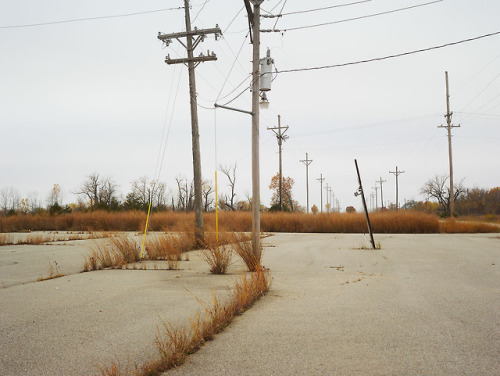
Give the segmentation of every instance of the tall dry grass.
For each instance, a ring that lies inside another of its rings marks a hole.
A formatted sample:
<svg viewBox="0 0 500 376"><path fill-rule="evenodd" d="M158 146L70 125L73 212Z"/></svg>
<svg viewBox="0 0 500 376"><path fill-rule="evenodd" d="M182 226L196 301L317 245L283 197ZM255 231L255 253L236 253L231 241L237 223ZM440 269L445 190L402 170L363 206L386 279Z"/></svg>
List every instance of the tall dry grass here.
<svg viewBox="0 0 500 376"><path fill-rule="evenodd" d="M453 219L448 219L446 220L440 221L440 232L445 233L496 233L500 232L500 226L496 224L485 223L477 222L472 222L460 221Z"/></svg>
<svg viewBox="0 0 500 376"><path fill-rule="evenodd" d="M89 213L74 213L55 216L45 215L19 215L7 217L0 217L0 232L33 231L143 231L146 221L146 213L134 211L128 212L111 212L97 211ZM343 233L362 233L367 231L363 213L324 213L315 215L300 213L279 213L261 212L261 230L265 232ZM370 217L375 233L437 233L448 229L441 230L437 216L420 212L402 210L397 212L371 213ZM194 213L176 212L158 212L151 215L149 226L149 231L182 232L194 232ZM252 217L250 212L227 212L219 213L219 230L227 232L251 232ZM205 231L212 233L215 229L215 213L204 213ZM490 227L478 228L478 231L491 231Z"/></svg>

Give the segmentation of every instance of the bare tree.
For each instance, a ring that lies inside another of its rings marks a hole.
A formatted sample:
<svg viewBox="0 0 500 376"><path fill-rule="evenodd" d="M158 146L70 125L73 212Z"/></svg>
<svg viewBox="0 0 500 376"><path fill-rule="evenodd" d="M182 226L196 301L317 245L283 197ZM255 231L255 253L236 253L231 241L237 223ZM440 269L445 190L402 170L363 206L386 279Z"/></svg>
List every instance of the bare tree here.
<svg viewBox="0 0 500 376"><path fill-rule="evenodd" d="M237 163L233 164L235 165L229 166L219 166L219 170L226 176L229 182L228 185L230 187L231 191L230 195L226 197L225 201L227 206L229 206L231 210L235 210L235 199L236 195L235 190L236 175Z"/></svg>
<svg viewBox="0 0 500 376"><path fill-rule="evenodd" d="M445 216L450 216L450 188L447 183L448 179L448 176L435 176L434 178L427 181L421 189L420 193L428 197L431 197L437 200ZM463 187L463 180L453 187L454 193L453 195L456 202L467 190Z"/></svg>
<svg viewBox="0 0 500 376"><path fill-rule="evenodd" d="M130 207L136 209L142 209L144 210L148 208L150 201L153 208L166 208L167 197L166 196L166 187L165 183L158 182L157 180L152 180L150 181L148 177L144 176L132 182L131 192L126 196L126 204Z"/></svg>
<svg viewBox="0 0 500 376"><path fill-rule="evenodd" d="M30 213L33 214L35 213L42 208L42 204L39 198L38 197L38 193L34 191L28 193L27 200Z"/></svg>
<svg viewBox="0 0 500 376"><path fill-rule="evenodd" d="M178 191L177 208L186 211L194 211L194 184L192 180L189 184L187 179L182 177L177 177L176 180Z"/></svg>
<svg viewBox="0 0 500 376"><path fill-rule="evenodd" d="M99 195L99 203L108 206L112 206L113 200L117 200L118 186L110 177L103 177L101 181Z"/></svg>
<svg viewBox="0 0 500 376"><path fill-rule="evenodd" d="M50 208L51 207L57 204L58 205L62 205L63 196L62 193L62 189L60 185L58 184L54 184L47 197L47 204Z"/></svg>
<svg viewBox="0 0 500 376"><path fill-rule="evenodd" d="M204 180L202 184L202 193L204 205L204 211L207 212L209 211L214 201L214 198L211 198L212 193L214 193L214 189L212 185L212 182L208 180Z"/></svg>
<svg viewBox="0 0 500 376"><path fill-rule="evenodd" d="M2 210L5 215L15 212L19 208L20 204L20 195L18 190L13 187L5 187L0 190L0 205Z"/></svg>
<svg viewBox="0 0 500 376"><path fill-rule="evenodd" d="M114 201L117 202L117 193L118 185L109 177L102 177L97 173L93 173L88 175L86 180L82 184L76 194L83 195L87 197L90 201L90 205L92 210L98 207L106 207L112 205Z"/></svg>

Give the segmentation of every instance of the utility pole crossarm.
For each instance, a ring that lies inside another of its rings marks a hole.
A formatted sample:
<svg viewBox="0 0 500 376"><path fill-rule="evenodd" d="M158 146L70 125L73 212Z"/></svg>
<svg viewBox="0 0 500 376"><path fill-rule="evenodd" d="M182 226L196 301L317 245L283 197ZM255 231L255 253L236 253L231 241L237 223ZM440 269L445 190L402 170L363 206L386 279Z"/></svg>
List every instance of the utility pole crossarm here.
<svg viewBox="0 0 500 376"><path fill-rule="evenodd" d="M161 31L158 35L158 39L163 41L168 45L172 39L177 39L186 37L199 36L203 37L203 38L207 35L211 34L215 34L216 40L222 35L222 31L220 29L217 24L216 28L204 29L198 29L196 28L190 31L188 31L166 34L162 34Z"/></svg>
<svg viewBox="0 0 500 376"><path fill-rule="evenodd" d="M168 54L164 62L170 65L172 64L187 63L191 62L198 63L198 64L205 61L212 61L217 60L216 54L212 53L212 55L208 55L206 56L202 54L200 56L191 58L185 58L171 59L169 55Z"/></svg>

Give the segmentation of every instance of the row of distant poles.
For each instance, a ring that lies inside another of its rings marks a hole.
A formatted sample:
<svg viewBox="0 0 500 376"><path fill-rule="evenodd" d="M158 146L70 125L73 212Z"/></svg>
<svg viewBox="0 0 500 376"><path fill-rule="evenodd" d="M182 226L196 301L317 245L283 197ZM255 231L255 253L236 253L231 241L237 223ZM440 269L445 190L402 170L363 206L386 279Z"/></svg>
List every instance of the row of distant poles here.
<svg viewBox="0 0 500 376"><path fill-rule="evenodd" d="M451 132L453 128L461 126L459 125L452 125L451 120L453 114L450 110L450 101L448 77L448 72L445 70L446 92L446 99L447 111L444 116L448 122L446 126L441 125L437 127L447 129L449 160L449 183L450 215L453 215L454 211L453 163L452 152L452 136ZM288 127L281 127L280 122L280 117L278 117L278 128L268 128L275 132L278 140L280 164L279 169L280 186L279 190L280 198L280 209L282 208L281 189L282 172L281 161L281 143L289 136L283 136ZM309 212L309 178L308 169L313 160L308 159L308 153L306 153L306 159L299 161L305 164L306 170L306 192L307 212ZM396 190L396 200L395 209L399 210L399 175L406 173L396 166L395 171L388 171L395 176ZM375 182L380 184L380 186L374 186L376 201L378 197L378 190L380 187L381 199L381 207L384 208L383 191L383 185L386 181L381 179ZM321 212L323 207L323 201L322 197L323 189L322 185L325 178L321 175L317 180L321 183ZM331 187L326 186L327 193L330 193ZM284 132L280 131L284 128ZM375 207L378 207L377 202Z"/></svg>

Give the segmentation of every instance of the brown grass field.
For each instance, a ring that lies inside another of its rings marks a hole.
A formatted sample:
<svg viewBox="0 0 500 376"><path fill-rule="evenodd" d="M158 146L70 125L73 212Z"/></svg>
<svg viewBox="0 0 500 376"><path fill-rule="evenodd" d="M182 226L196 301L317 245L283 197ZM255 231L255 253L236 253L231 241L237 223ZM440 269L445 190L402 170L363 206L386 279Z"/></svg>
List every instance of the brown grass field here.
<svg viewBox="0 0 500 376"><path fill-rule="evenodd" d="M137 211L127 212L114 212L96 211L88 213L74 213L62 215L17 215L5 217L0 217L0 233L25 231L144 231L146 220L146 213ZM450 219L441 221L436 215L412 211L397 211L399 212L371 213L370 219L374 233L451 233L500 232L500 228L492 221L483 221L479 218L474 219L468 218L464 221ZM361 233L368 232L364 213L331 213L327 214L281 213L261 212L261 231L266 232L334 233ZM148 231L163 231L167 232L192 231L194 224L194 213L176 212L161 212L151 214ZM246 232L251 231L251 212L228 212L219 213L219 228L221 232ZM215 231L215 213L205 213L204 218L205 230L209 232Z"/></svg>

